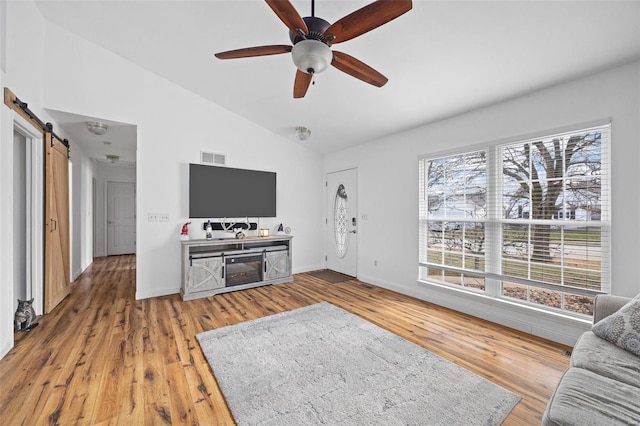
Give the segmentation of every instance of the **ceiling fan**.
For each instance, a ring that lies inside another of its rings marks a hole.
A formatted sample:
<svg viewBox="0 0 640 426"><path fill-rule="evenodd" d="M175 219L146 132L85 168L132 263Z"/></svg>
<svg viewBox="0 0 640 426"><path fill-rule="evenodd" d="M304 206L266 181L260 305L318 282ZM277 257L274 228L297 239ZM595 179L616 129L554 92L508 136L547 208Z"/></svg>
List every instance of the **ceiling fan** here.
<svg viewBox="0 0 640 426"><path fill-rule="evenodd" d="M279 54L291 52L293 61L297 68L294 84L294 98L301 98L305 96L314 74L324 71L329 64L350 75L374 86L382 87L388 80L385 76L352 56L338 51L332 51L330 47L334 44L350 40L374 29L394 19L411 10L412 0L378 0L340 19L332 24L315 16L315 0L311 2L312 16L302 18L289 0L266 0L266 2L281 20L289 29L289 35L293 45L270 45L246 48L222 52L215 54L218 59L231 59Z"/></svg>

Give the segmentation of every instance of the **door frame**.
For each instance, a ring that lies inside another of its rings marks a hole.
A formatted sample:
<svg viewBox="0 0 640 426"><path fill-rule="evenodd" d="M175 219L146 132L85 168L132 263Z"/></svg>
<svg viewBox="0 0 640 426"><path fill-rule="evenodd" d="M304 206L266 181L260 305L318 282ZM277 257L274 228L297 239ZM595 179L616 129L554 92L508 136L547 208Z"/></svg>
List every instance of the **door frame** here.
<svg viewBox="0 0 640 426"><path fill-rule="evenodd" d="M27 299L34 298L34 309L37 315L42 315L44 303L44 240L43 236L44 228L44 155L43 134L24 118L12 110L12 133L17 132L26 137L26 183L27 191L26 204L27 224L25 233L26 243L26 257Z"/></svg>
<svg viewBox="0 0 640 426"><path fill-rule="evenodd" d="M353 166L351 167L346 167L335 170L327 171L325 174L325 186L324 207L325 225L324 238L325 260L324 264L326 269L328 269L328 258L327 254L329 249L329 225L327 213L329 210L328 199L329 201L329 189L328 185L329 175L331 174L355 170L355 181L357 197L355 201L356 211L356 229L359 235L356 237L354 262L355 276L357 278L359 269L358 266L359 261L358 254L358 248L360 237L360 219L357 215L359 211L359 198L360 200L358 183L359 171L357 166Z"/></svg>

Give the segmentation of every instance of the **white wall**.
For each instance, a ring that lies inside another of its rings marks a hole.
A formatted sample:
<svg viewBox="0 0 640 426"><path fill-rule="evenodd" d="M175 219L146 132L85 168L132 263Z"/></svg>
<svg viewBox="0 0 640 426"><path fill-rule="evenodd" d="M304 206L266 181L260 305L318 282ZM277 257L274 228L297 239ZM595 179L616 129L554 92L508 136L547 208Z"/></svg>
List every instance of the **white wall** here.
<svg viewBox="0 0 640 426"><path fill-rule="evenodd" d="M14 149L13 136L14 138L12 115L3 104L0 108L0 224L4 224L0 228L0 356L4 356L13 346L13 336L14 290L14 259L13 255L14 245L13 220L14 210L13 205L14 181L13 171L14 162L13 153ZM6 75L4 70L0 70L0 88L6 84ZM6 25L4 18L0 25ZM0 8L4 8L3 4Z"/></svg>
<svg viewBox="0 0 640 426"><path fill-rule="evenodd" d="M6 56L7 22L7 1L1 1L0 4L0 71L4 74L6 71Z"/></svg>
<svg viewBox="0 0 640 426"><path fill-rule="evenodd" d="M516 99L491 106L326 156L324 166L326 173L357 165L359 173L359 215L368 215L369 220L360 222L358 275L360 279L532 333L570 344L588 325L583 322L560 319L556 316L534 311L523 314L511 305L455 291L417 283L418 241L417 229L418 219L418 156L545 131L611 117L612 123L612 287L613 294L631 296L640 292L640 220L640 189L637 170L640 163L640 62L631 64L544 90Z"/></svg>
<svg viewBox="0 0 640 426"><path fill-rule="evenodd" d="M14 290L12 282L13 276L13 234L12 230L13 220L13 184L12 180L13 168L13 144L7 143L13 134L13 126L10 112L3 104L0 108L0 225L0 274L0 357L4 356L13 346L13 308ZM6 77L4 72L0 70L0 87L4 87L6 83Z"/></svg>
<svg viewBox="0 0 640 426"><path fill-rule="evenodd" d="M94 218L93 205L93 179L95 175L95 164L86 154L80 145L72 142L70 148L71 156L72 178L71 203L71 278L73 282L93 261L93 222Z"/></svg>
<svg viewBox="0 0 640 426"><path fill-rule="evenodd" d="M33 3L13 2L2 2L0 9L0 34L3 38L0 42L0 57L3 70L0 74L1 88L10 87L22 100L29 99L29 108L37 114L42 113L41 118L46 121L52 121L42 110L42 90L43 80L42 75L44 52L44 20ZM0 290L0 356L4 356L13 346L14 279L14 264L13 241L14 235L13 192L14 154L13 145L14 113L3 103L0 109L0 219Z"/></svg>
<svg viewBox="0 0 640 426"><path fill-rule="evenodd" d="M0 57L3 70L0 74L1 87L9 86L14 92L18 88L33 99L31 106L35 111L41 106L42 92L42 69L44 21L33 4L17 4L17 2L2 2L0 9L1 13L0 46ZM0 232L0 356L6 354L13 346L14 285L13 284L15 260L13 252L14 225L13 204L13 176L14 170L13 120L14 114L3 103L1 107L0 152ZM12 73L12 68L16 71L28 63L31 65L23 72ZM21 30L31 34L32 40L28 39ZM27 82L29 77L33 78L31 86Z"/></svg>
<svg viewBox="0 0 640 426"><path fill-rule="evenodd" d="M43 98L44 82L43 73L49 68L44 66L45 48L45 22L38 9L33 2L3 2L0 6L0 88L8 87L23 101L28 103L29 107L42 121L53 123L55 132L62 138L66 136L44 108ZM0 219L0 231L0 357L6 354L13 345L13 332L14 294L13 277L17 267L17 259L12 242L18 222L13 213L13 195L14 151L12 142L14 123L17 115L3 104L0 108ZM71 261L72 278L76 276L92 262L92 226L91 195L92 164L81 148L71 141L73 166L71 174L73 180L71 218L72 224ZM35 229L36 233L43 229ZM41 304L41 299L36 305Z"/></svg>
<svg viewBox="0 0 640 426"><path fill-rule="evenodd" d="M96 185L96 224L95 233L96 237L95 246L96 250L95 257L107 256L107 232L106 225L107 203L107 182L121 182L136 183L136 168L132 165L104 164L97 164Z"/></svg>
<svg viewBox="0 0 640 426"><path fill-rule="evenodd" d="M201 150L227 154L228 166L273 171L278 175L278 218L260 221L262 226L283 222L293 229L293 268L295 272L319 268L323 263L321 243L322 238L322 162L318 155L295 143L284 139L93 44L49 22L46 26L46 59L48 71L45 77L45 103L48 108L129 123L137 126L137 284L136 298L143 298L178 292L180 285L180 253L179 234L181 225L188 220L188 162L198 163ZM147 222L147 213L168 213L170 222ZM195 221L191 228L193 238L203 238L203 231L196 231L203 221Z"/></svg>

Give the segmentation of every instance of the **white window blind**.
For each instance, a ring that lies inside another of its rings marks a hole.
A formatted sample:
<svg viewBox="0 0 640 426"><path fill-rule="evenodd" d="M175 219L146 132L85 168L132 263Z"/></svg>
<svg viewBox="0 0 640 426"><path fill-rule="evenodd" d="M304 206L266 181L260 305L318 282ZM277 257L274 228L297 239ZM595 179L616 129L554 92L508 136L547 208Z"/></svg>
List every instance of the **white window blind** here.
<svg viewBox="0 0 640 426"><path fill-rule="evenodd" d="M610 292L609 248L610 226L609 173L610 125L604 125L436 157L419 159L419 279L480 291L494 297L505 297L512 300L577 314L591 315L594 294Z"/></svg>

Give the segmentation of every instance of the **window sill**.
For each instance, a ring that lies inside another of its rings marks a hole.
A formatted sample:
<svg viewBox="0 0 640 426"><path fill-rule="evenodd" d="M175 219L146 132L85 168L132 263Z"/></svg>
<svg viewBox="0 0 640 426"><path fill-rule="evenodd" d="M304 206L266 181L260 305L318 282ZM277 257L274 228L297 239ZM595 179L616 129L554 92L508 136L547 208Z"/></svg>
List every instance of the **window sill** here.
<svg viewBox="0 0 640 426"><path fill-rule="evenodd" d="M502 298L495 298L475 291L460 289L437 283L417 279L418 286L431 290L424 297L427 301L459 311L534 335L572 346L582 333L590 329L592 322L591 318L582 318L518 303Z"/></svg>

